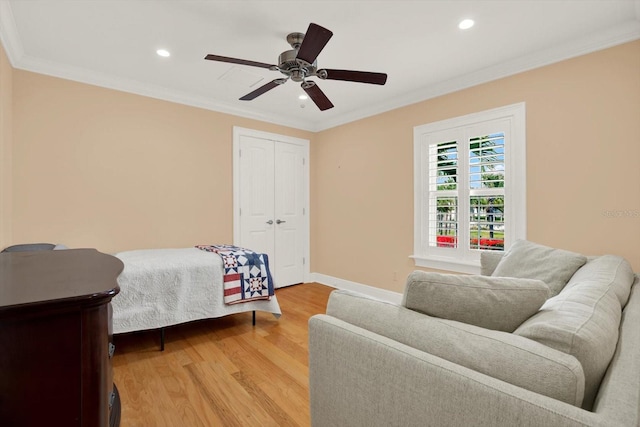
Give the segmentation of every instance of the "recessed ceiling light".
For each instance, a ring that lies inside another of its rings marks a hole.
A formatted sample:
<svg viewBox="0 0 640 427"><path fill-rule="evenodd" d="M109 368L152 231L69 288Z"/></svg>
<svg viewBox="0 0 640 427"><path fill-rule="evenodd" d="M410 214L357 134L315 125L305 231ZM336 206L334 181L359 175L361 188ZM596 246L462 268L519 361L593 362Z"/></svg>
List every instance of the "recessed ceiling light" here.
<svg viewBox="0 0 640 427"><path fill-rule="evenodd" d="M308 96L303 94L301 96L300 94L298 98L301 100L307 100L308 98Z"/></svg>
<svg viewBox="0 0 640 427"><path fill-rule="evenodd" d="M165 49L158 49L156 52L159 56L164 57L168 57L170 56L170 52Z"/></svg>
<svg viewBox="0 0 640 427"><path fill-rule="evenodd" d="M469 28L473 27L475 23L474 22L472 19L464 19L459 23L458 27L463 30L469 29Z"/></svg>

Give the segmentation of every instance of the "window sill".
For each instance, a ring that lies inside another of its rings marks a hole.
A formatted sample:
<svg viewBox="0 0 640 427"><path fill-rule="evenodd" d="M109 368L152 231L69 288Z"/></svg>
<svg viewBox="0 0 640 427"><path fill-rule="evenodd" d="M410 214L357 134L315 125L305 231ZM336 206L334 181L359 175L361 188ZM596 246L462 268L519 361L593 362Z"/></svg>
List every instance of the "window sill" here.
<svg viewBox="0 0 640 427"><path fill-rule="evenodd" d="M427 256L412 255L409 257L414 260L415 266L420 267L449 271L460 273L474 274L479 275L481 270L480 261L461 261L456 259L432 256Z"/></svg>

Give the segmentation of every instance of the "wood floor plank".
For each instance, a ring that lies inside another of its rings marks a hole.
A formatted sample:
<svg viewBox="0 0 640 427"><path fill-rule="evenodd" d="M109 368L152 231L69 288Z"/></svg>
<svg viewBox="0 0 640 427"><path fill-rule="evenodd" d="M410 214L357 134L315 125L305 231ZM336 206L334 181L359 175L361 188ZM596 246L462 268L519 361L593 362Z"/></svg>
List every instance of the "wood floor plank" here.
<svg viewBox="0 0 640 427"><path fill-rule="evenodd" d="M165 354L162 359L167 362L165 366L158 370L163 386L177 411L180 418L185 426L201 426L205 427L217 424L222 422L217 415L206 403L199 390L193 385L191 377L183 365L171 354Z"/></svg>
<svg viewBox="0 0 640 427"><path fill-rule="evenodd" d="M244 357L234 360L240 369L239 373L252 380L262 391L263 396L267 396L295 421L297 425L308 425L309 419L308 396L308 377L305 381L305 384L301 384L292 377L289 370L283 369L274 364L260 353L252 352L247 352ZM248 349L250 348L239 340L234 340L234 344Z"/></svg>
<svg viewBox="0 0 640 427"><path fill-rule="evenodd" d="M284 352L297 361L305 366L308 366L308 352L306 346L293 341L288 337L281 334L270 334L264 337L264 340L268 341L270 345L272 345Z"/></svg>
<svg viewBox="0 0 640 427"><path fill-rule="evenodd" d="M214 362L204 362L198 364L188 365L186 368L190 375L193 383L197 385L201 393L207 400L213 410L221 420L223 426L276 426L277 424L260 405L252 404L250 395L241 384L220 365Z"/></svg>
<svg viewBox="0 0 640 427"><path fill-rule="evenodd" d="M303 364L296 360L284 350L270 344L270 342L260 337L254 337L240 336L243 344L251 348L253 353L259 353L263 358L267 360L282 371L286 372L294 381L304 386L308 386L308 378L307 365Z"/></svg>
<svg viewBox="0 0 640 427"><path fill-rule="evenodd" d="M284 427L291 426L298 426L299 424L295 422L279 404L261 389L258 385L254 383L251 377L241 371L233 374L234 377L245 389L251 396L253 401L261 406L271 416L278 426Z"/></svg>
<svg viewBox="0 0 640 427"><path fill-rule="evenodd" d="M118 387L122 403L121 427L143 427L240 426L309 426L308 363L308 320L312 315L325 312L328 296L333 289L313 282L275 290L283 314L278 320L268 313L257 313L257 326L252 326L250 312L166 328L165 351L159 352L159 331L149 331L115 336L116 352L113 360L114 380Z"/></svg>
<svg viewBox="0 0 640 427"><path fill-rule="evenodd" d="M162 380L158 374L157 367L160 363L159 357L144 357L136 359L132 366L135 370L136 387L131 387L131 383L126 383L121 393L121 398L123 393L128 397L131 397L131 401L137 403L133 405L122 406L122 417L131 418L132 423L126 425L139 426L153 425L158 426L167 426L184 425L179 409L175 406L173 401L166 391ZM165 407L162 412L156 410L156 405L160 403Z"/></svg>

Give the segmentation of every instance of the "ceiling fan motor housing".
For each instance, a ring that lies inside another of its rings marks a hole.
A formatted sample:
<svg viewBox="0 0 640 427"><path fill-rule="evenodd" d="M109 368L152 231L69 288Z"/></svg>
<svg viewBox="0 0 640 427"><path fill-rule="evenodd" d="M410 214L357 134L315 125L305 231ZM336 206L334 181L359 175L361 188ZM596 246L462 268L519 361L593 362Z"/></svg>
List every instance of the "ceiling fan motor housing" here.
<svg viewBox="0 0 640 427"><path fill-rule="evenodd" d="M308 64L301 60L297 59L298 49L293 49L284 52L279 55L278 64L278 69L284 74L290 77L293 81L300 82L307 76L314 75L317 69L317 60L312 64Z"/></svg>

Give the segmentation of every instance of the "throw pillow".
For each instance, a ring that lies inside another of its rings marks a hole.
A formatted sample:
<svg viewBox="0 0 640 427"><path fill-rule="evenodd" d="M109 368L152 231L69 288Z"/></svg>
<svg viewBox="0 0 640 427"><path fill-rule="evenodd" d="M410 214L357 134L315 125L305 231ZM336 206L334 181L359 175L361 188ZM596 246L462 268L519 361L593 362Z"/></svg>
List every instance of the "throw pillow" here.
<svg viewBox="0 0 640 427"><path fill-rule="evenodd" d="M587 262L587 257L580 254L560 249L556 249L524 240L517 240L504 255L491 275L495 277L509 277L533 279L541 280L547 284L551 290L553 296L557 295L564 287L575 272Z"/></svg>
<svg viewBox="0 0 640 427"><path fill-rule="evenodd" d="M550 291L547 285L540 280L444 274L420 271L415 271L409 276L404 294L403 305L408 308L432 316L461 322L499 331L512 332L527 319L536 313L549 296Z"/></svg>

